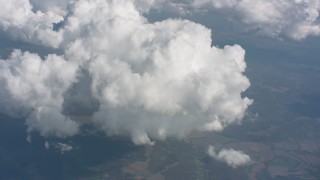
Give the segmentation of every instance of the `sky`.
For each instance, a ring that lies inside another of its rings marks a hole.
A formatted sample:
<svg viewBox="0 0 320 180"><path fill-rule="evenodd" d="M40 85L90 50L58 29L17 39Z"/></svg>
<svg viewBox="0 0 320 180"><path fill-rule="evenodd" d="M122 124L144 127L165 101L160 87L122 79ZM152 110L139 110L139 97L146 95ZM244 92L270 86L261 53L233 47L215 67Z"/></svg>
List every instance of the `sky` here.
<svg viewBox="0 0 320 180"><path fill-rule="evenodd" d="M27 138L31 143L33 131L44 137L70 138L83 132L83 127L89 125L111 137L120 136L128 138L136 145L152 144L171 138L182 140L193 131L208 132L220 132L232 124L241 124L248 109L254 103L254 99L244 96L252 82L246 75L246 57L251 55L246 47L256 46L267 49L291 51L305 46L317 44L320 36L320 0L187 0L183 1L157 0L76 0L72 1L62 0L53 1L45 0L1 0L0 21L1 54L0 59L0 113L10 117L24 119L21 123L26 125ZM241 151L226 149L216 152L214 146L208 145L208 154L215 160L226 162L231 168L251 163L250 157ZM63 152L73 149L67 145L58 143L50 146L60 147Z"/></svg>

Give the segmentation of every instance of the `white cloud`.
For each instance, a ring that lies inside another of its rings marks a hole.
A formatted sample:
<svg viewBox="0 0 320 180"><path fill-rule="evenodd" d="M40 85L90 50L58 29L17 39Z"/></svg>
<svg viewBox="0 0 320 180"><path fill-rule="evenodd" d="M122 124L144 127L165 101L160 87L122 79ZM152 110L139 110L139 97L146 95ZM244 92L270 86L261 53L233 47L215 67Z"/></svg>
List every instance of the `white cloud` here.
<svg viewBox="0 0 320 180"><path fill-rule="evenodd" d="M170 11L170 12L182 15L208 11L212 11L216 14L224 15L228 19L232 19L238 23L240 22L243 24L238 28L250 31L256 31L258 34L277 38L285 36L296 40L300 40L310 36L320 36L320 30L319 14L320 8L320 0L187 0L183 1L169 0L163 0L159 3L149 3L149 9L154 9L165 12Z"/></svg>
<svg viewBox="0 0 320 180"><path fill-rule="evenodd" d="M228 149L230 150L225 149L223 149L218 153L216 153L214 148L213 146L209 146L208 151L209 156L219 161L227 163L230 167L234 168L245 165L249 164L252 162L250 157L242 152L243 151L237 151L233 149Z"/></svg>
<svg viewBox="0 0 320 180"><path fill-rule="evenodd" d="M0 0L0 3L5 5L1 7L0 16L0 28L15 38L30 42L44 45L56 48L60 47L65 41L70 42L70 36L73 37L75 32L80 33L85 33L86 29L77 29L77 27L90 20L94 16L81 16L89 12L96 15L96 23L101 20L97 13L102 12L109 8L113 8L115 4L122 4L128 8L130 12L140 17L141 13L147 14L152 9L158 11L175 13L181 15L196 13L205 10L213 11L243 24L243 27L250 31L255 31L259 34L274 37L281 37L285 36L293 39L300 40L310 36L320 36L319 14L320 6L320 0L222 0L187 0L183 1L171 0L121 0L116 2L111 0L94 0L90 1L82 0L71 1L63 0L54 1L46 0L12 0L10 1ZM64 29L54 30L53 25L59 23L62 25L67 21L69 26ZM124 16L129 14L125 11L122 11L118 8ZM132 9L140 11L137 14L133 13ZM113 14L108 13L109 17Z"/></svg>
<svg viewBox="0 0 320 180"><path fill-rule="evenodd" d="M308 36L320 36L320 24L319 20L320 2L319 0L243 0L194 0L193 5L196 8L206 8L211 7L216 12L220 12L245 24L249 30L257 30L259 33L274 37L277 37L283 35L298 40L306 38Z"/></svg>
<svg viewBox="0 0 320 180"><path fill-rule="evenodd" d="M36 11L49 12L54 13L54 14L62 16L66 16L68 12L68 5L73 2L69 0L57 0L53 1L49 0L30 0L30 4L32 5L32 9L35 13Z"/></svg>
<svg viewBox="0 0 320 180"><path fill-rule="evenodd" d="M54 144L55 148L59 149L61 154L65 154L63 153L68 152L74 149L71 145L66 144L62 143L58 143Z"/></svg>
<svg viewBox="0 0 320 180"><path fill-rule="evenodd" d="M47 141L45 141L44 145L46 150L50 149L50 143Z"/></svg>
<svg viewBox="0 0 320 180"><path fill-rule="evenodd" d="M67 152L71 151L75 148L71 145L59 142L57 143L50 143L47 141L45 141L44 146L46 150L50 150L48 149L53 148L59 150L62 155Z"/></svg>
<svg viewBox="0 0 320 180"><path fill-rule="evenodd" d="M49 55L44 61L37 55L26 52L14 51L9 59L0 61L0 82L5 85L0 89L1 103L7 102L8 106L3 107L3 112L10 114L18 114L28 116L26 122L30 131L36 130L45 136L51 135L60 137L71 136L78 133L81 124L70 119L62 113L64 103L69 105L65 94L72 92L72 87L82 87L81 83L89 83L90 89L90 94L81 94L85 97L95 98L99 105L93 115L91 124L109 135L129 136L135 144L153 144L153 140L163 140L168 137L183 138L190 132L194 130L207 131L219 131L230 124L241 122L245 111L253 101L240 95L250 86L248 79L243 75L246 65L244 60L245 52L239 45L227 46L221 49L211 45L211 31L203 26L186 20L170 19L161 22L149 23L135 5L136 1L126 0L113 1L109 0L79 0L68 4L68 8L60 8L68 11L68 15L64 17L64 24L57 33L63 38L56 43L63 49L63 56ZM22 23L21 30L11 23L8 23L22 34L26 26L30 28L51 22L32 21L28 24ZM61 17L60 11L51 10L49 6L39 5L38 9L43 11L41 17L46 16L49 12ZM77 80L77 74L81 77L85 71L89 81L84 82ZM81 98L76 103L83 104L88 104L88 98ZM52 29L48 28L43 31L50 34ZM55 37L45 36L53 41ZM39 16L32 12L30 16ZM37 30L31 29L31 33ZM77 91L80 93L89 91Z"/></svg>
<svg viewBox="0 0 320 180"><path fill-rule="evenodd" d="M21 39L25 41L40 44L57 48L61 42L63 38L61 32L57 32L53 30L53 24L61 22L64 17L54 11L34 11L31 3L27 0L9 0L11 1L4 0L0 0L0 3L4 6L1 6L0 15L0 28L11 36L16 39ZM52 6L53 8L58 6Z"/></svg>
<svg viewBox="0 0 320 180"><path fill-rule="evenodd" d="M48 55L46 59L42 60L38 55L26 52L25 54L18 50L14 50L8 60L0 60L0 93L1 99L0 108L0 112L13 116L28 116L26 123L29 127L29 130L38 130L43 136L52 135L58 136L60 137L73 135L78 131L78 127L77 123L62 115L61 112L62 111L63 95L66 91L76 80L76 73L77 67L72 63L66 61L59 56L55 55Z"/></svg>
<svg viewBox="0 0 320 180"><path fill-rule="evenodd" d="M143 18L136 16L136 11L128 6L127 11L131 18L125 17L124 13L112 12L118 7L111 7L107 13L112 13L116 18L117 26L111 18L106 24L100 24L100 28L105 30L103 34L91 32L98 37L85 37L81 42L77 42L76 47L98 55L85 62L93 79L92 88L94 95L101 103L99 111L94 114L93 119L106 133L111 135L126 134L132 137L133 141L138 144L145 143L152 143L150 139L162 139L166 136L179 138L183 138L186 134L195 129L202 130L213 121L220 123L220 130L227 125L241 120L243 113L251 101L241 97L240 93L250 86L246 77L241 74L245 71L244 55L245 51L239 46L226 46L223 50L211 46L211 32L205 27L188 21L178 20L168 20L151 24L147 23ZM84 23L85 29L98 30L92 26L92 22L88 22L89 28ZM78 61L86 59L78 56ZM110 17L106 14L102 17ZM206 130L216 130L211 128ZM83 55L87 57L87 53Z"/></svg>

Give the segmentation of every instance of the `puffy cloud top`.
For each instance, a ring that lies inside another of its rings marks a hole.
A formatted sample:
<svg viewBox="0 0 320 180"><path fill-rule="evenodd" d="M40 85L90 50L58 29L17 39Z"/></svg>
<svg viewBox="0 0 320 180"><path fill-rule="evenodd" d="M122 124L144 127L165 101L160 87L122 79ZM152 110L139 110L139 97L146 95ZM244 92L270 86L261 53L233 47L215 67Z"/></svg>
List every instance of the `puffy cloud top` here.
<svg viewBox="0 0 320 180"><path fill-rule="evenodd" d="M0 112L15 116L19 115L28 116L26 123L29 127L29 130L38 130L43 135L54 135L60 137L74 135L78 130L78 126L77 124L61 114L63 99L63 95L70 86L70 85L76 81L76 76L77 66L72 63L65 61L62 57L55 55L48 55L46 59L42 60L37 54L23 53L18 50L12 52L10 59L4 60L0 60L0 82L2 86L0 90L1 101L0 106Z"/></svg>
<svg viewBox="0 0 320 180"><path fill-rule="evenodd" d="M30 131L36 130L45 136L53 135L62 137L77 134L83 122L68 118L74 114L64 110L66 105L76 108L82 104L90 106L90 102L97 102L98 106L93 109L93 115L88 123L110 135L129 136L135 144L153 144L152 140L163 140L168 137L183 138L190 132L194 130L207 131L219 131L229 124L240 122L244 115L245 110L253 101L240 95L250 86L248 79L243 75L246 65L244 60L245 52L239 45L227 46L221 49L211 45L211 31L203 26L186 20L172 19L154 23L150 23L141 14L148 11L152 4L127 0L80 0L67 3L60 1L54 3L47 1L35 1L19 0L18 8L22 8L21 12L8 5L7 11L14 10L12 16L22 18L17 20L9 15L0 14L0 25L3 30L13 29L18 34L27 35L28 39L19 35L21 39L36 43L41 42L48 46L59 47L63 52L63 56L49 55L43 60L37 54L23 53L18 50L14 51L9 59L0 61L0 82L4 85L0 87L1 104L9 104L0 108L2 113L18 115L27 117L26 123ZM53 27L53 23L60 23L60 27L55 31ZM68 100L77 98L77 104L71 104ZM89 86L89 90L82 89Z"/></svg>
<svg viewBox="0 0 320 180"><path fill-rule="evenodd" d="M24 41L47 45L47 46L58 47L58 46L62 40L61 34L53 30L53 25L62 21L63 17L58 13L54 11L42 11L34 9L32 4L27 0L12 0L8 1L4 0L0 0L1 5L2 3L0 14L0 28L6 32L14 38L24 40Z"/></svg>

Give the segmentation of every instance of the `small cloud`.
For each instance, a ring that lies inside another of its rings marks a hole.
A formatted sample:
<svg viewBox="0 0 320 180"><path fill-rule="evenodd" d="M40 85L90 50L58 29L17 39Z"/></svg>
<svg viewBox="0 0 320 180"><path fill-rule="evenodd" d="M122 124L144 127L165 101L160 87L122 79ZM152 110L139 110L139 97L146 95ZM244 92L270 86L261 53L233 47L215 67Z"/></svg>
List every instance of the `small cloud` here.
<svg viewBox="0 0 320 180"><path fill-rule="evenodd" d="M258 120L259 120L259 113L257 112L254 113L250 111L246 111L245 116L245 118L252 122L254 122Z"/></svg>
<svg viewBox="0 0 320 180"><path fill-rule="evenodd" d="M46 140L44 145L46 150L50 149L50 145L48 141L47 142Z"/></svg>
<svg viewBox="0 0 320 180"><path fill-rule="evenodd" d="M252 162L250 156L249 156L241 151L239 151L232 149L223 149L218 153L216 153L214 148L213 146L209 146L208 151L209 156L219 161L227 163L230 167L235 168L246 165L250 164Z"/></svg>
<svg viewBox="0 0 320 180"><path fill-rule="evenodd" d="M50 143L47 141L45 141L44 146L46 150L50 150L48 149L53 148L59 150L62 155L66 152L68 152L74 149L75 148L71 145L59 142L57 143Z"/></svg>
<svg viewBox="0 0 320 180"><path fill-rule="evenodd" d="M27 142L31 144L32 143L32 139L31 135L28 134L26 138Z"/></svg>
<svg viewBox="0 0 320 180"><path fill-rule="evenodd" d="M55 146L55 148L59 149L62 155L63 154L66 152L68 152L74 149L73 146L67 144L61 143L57 143L53 146Z"/></svg>

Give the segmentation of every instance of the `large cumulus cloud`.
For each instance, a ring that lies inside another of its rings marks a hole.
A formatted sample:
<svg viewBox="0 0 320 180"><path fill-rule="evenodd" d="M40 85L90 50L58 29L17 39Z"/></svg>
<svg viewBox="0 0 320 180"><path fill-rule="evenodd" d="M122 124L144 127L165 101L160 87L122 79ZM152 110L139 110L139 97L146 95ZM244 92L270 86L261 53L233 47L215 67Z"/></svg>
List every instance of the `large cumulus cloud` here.
<svg viewBox="0 0 320 180"><path fill-rule="evenodd" d="M203 26L189 21L177 19L170 19L160 22L150 23L141 14L147 12L152 4L127 0L85 0L73 1L67 4L63 2L52 5L53 9L48 6L49 1L26 1L20 6L29 13L25 18L30 19L29 23L23 22L13 23L12 17L1 16L2 30L13 29L19 33L31 35L34 43L41 42L47 45L63 50L63 55L49 55L43 60L37 55L26 52L14 51L9 59L0 61L0 81L3 86L0 88L1 104L10 104L1 108L2 113L18 115L27 117L26 123L30 131L35 130L39 131L42 135L69 136L79 133L82 122L76 118L70 119L73 114L65 110L69 106L78 106L85 103L87 108L93 102L93 114L88 123L109 135L129 136L135 144L153 144L152 140L163 140L168 137L183 138L190 132L194 130L205 131L219 131L229 124L241 122L245 111L253 101L241 95L250 85L248 79L243 75L246 65L244 60L245 52L239 45L226 46L222 49L211 45L211 31ZM50 20L39 20L38 16L43 18L50 17L60 17L60 21L54 18ZM38 32L46 34L46 41L40 36L32 36ZM52 28L53 23L60 23L60 27L56 29ZM73 104L67 101L76 99L77 104ZM39 10L35 13L31 5ZM74 90L78 88L83 90Z"/></svg>

